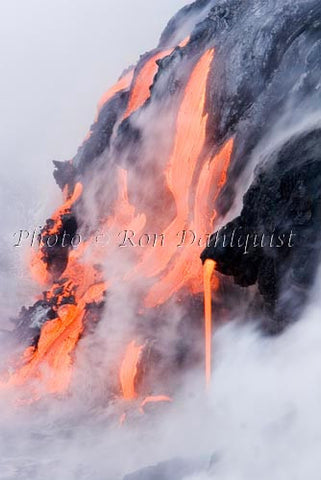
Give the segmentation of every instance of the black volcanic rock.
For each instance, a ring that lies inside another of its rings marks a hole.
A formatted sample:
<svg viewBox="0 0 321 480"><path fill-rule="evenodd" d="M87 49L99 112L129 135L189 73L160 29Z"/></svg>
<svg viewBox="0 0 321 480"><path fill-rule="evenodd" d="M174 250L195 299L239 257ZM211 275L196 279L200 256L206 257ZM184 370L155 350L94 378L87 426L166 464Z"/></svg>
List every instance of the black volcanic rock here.
<svg viewBox="0 0 321 480"><path fill-rule="evenodd" d="M245 196L241 214L213 237L209 245L200 256L204 262L208 257L217 261L217 270L224 274L233 276L236 283L246 287L257 282L259 291L263 297L268 318L267 327L272 332L280 330L288 323L297 318L306 302L318 268L320 257L321 223L321 129L292 137L278 152L273 153L257 171L255 179ZM248 248L244 247L248 237ZM223 246L224 234L226 240Z"/></svg>
<svg viewBox="0 0 321 480"><path fill-rule="evenodd" d="M36 346L37 344L40 333L43 324L55 318L56 316L51 304L45 300L39 300L32 306L28 308L23 307L20 312L18 317L12 321L16 324L15 333L15 337L22 342L26 342L30 345Z"/></svg>

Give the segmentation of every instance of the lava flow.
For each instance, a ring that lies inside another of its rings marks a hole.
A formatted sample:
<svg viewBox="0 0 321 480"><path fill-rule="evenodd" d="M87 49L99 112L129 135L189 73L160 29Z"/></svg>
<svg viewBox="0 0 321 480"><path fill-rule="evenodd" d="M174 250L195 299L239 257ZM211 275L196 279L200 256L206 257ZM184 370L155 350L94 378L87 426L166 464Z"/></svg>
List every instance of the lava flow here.
<svg viewBox="0 0 321 480"><path fill-rule="evenodd" d="M130 400L134 399L137 395L135 389L135 380L137 373L137 365L143 349L143 346L137 346L134 340L127 347L125 355L120 368L120 381L122 389L123 397L126 400Z"/></svg>
<svg viewBox="0 0 321 480"><path fill-rule="evenodd" d="M134 401L138 396L135 385L139 362L140 362L144 346L142 345L136 345L136 341L131 341L128 345L126 349L125 355L122 361L120 369L119 376L122 391L123 399L127 401ZM145 397L140 403L138 408L140 413L144 415L144 407L149 404L161 403L166 402L164 403L172 402L172 399L166 395L151 395ZM120 424L124 423L127 417L126 413L123 413L120 418Z"/></svg>
<svg viewBox="0 0 321 480"><path fill-rule="evenodd" d="M172 48L166 50L162 50L156 53L150 58L146 62L138 73L135 79L134 79L127 108L123 118L127 118L130 114L139 109L145 102L149 98L150 94L150 87L152 84L153 79L157 72L158 68L157 61L171 54L173 50ZM183 47L188 43L189 37L188 37L179 44L179 47Z"/></svg>
<svg viewBox="0 0 321 480"><path fill-rule="evenodd" d="M26 350L16 369L1 386L21 386L30 382L37 391L35 383L39 382L47 393L65 393L68 389L72 377L74 351L79 340L84 333L86 321L100 320L99 308L106 303L106 292L115 285L122 284L133 292L137 279L144 279L145 291L137 294L136 304L147 322L153 310L176 298L177 294L184 291L191 295L199 295L203 291L202 267L199 257L201 245L196 242L186 248L177 248L177 232L195 230L205 235L212 231L216 216L213 205L225 182L234 144L231 138L218 148L209 148L206 138L206 129L208 117L206 110L206 95L209 72L215 63L214 49L208 49L195 60L186 83L181 89L179 107L175 113L176 127L174 132L168 132L172 139L172 147L169 158L165 158L163 175L167 194L175 206L175 217L169 215L164 234L167 240L166 248L159 247L134 252L135 263L132 270L121 276L112 272L103 273L104 262L115 254L115 246L110 245L105 251L94 249L92 236L75 248L70 247L57 256L46 245L45 240L54 233L60 239L68 227L77 230L77 210L81 205L86 188L86 180L79 174L74 187L67 185L66 192L71 191L62 207L57 210L42 231L42 247L32 259L32 270L40 284L47 284L48 288L41 300L47 309L42 320L38 338ZM134 191L128 174L131 168L130 164L125 167L116 166L115 170L117 194L109 211L100 212L99 226L108 228L111 233L127 228L143 233L146 224L154 224L157 229L157 220L135 204L135 196L130 198L129 191ZM119 115L118 124L139 109L143 114L147 98L153 101L150 87L159 68L156 61L174 52L172 48L158 51L138 66L138 71L131 69L103 96L98 108L100 112L119 91L128 90L127 104ZM146 338L141 335L129 343L119 369L118 378L121 396L128 402L139 397L135 385ZM217 278L213 278L214 262L206 262L204 274L205 302L205 331L206 383L210 381L211 357L211 287L215 291L218 286ZM169 396L150 393L157 391L157 386L152 386L140 396L140 410L149 403L172 401ZM179 46L182 50L188 43L188 37ZM59 256L60 267L53 268ZM140 185L136 185L137 194L140 190ZM92 141L89 135L85 142ZM97 169L97 180L101 176ZM38 398L38 393L34 393L34 398Z"/></svg>
<svg viewBox="0 0 321 480"><path fill-rule="evenodd" d="M211 377L211 352L212 348L211 344L212 340L212 309L211 286L211 280L215 267L215 262L209 259L205 261L204 268L204 305L205 327L205 369L206 383L207 387L209 386Z"/></svg>

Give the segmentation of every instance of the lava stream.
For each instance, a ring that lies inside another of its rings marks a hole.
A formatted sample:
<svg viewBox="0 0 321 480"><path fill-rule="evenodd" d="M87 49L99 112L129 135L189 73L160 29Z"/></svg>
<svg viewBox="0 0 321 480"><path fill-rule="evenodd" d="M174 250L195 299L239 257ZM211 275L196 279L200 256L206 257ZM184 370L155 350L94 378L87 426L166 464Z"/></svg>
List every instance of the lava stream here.
<svg viewBox="0 0 321 480"><path fill-rule="evenodd" d="M207 259L204 264L204 303L205 325L205 369L206 383L207 387L209 387L211 376L211 362L212 340L212 308L211 285L211 279L216 265L214 261L210 259Z"/></svg>
<svg viewBox="0 0 321 480"><path fill-rule="evenodd" d="M136 397L135 384L135 380L137 373L137 368L138 364L143 348L143 346L136 345L136 341L132 341L127 347L126 351L125 356L122 362L119 375L124 400L132 400Z"/></svg>

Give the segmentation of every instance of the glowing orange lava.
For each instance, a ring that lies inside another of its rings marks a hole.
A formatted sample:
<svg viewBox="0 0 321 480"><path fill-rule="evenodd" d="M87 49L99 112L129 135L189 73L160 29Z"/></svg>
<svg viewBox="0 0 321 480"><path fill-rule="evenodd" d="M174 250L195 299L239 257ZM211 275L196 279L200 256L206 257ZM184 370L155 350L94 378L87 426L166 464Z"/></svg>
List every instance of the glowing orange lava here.
<svg viewBox="0 0 321 480"><path fill-rule="evenodd" d="M23 385L28 382L42 384L45 391L51 393L62 393L67 390L72 374L73 353L82 334L88 305L102 303L108 288L116 282L123 282L130 288L138 278L146 279L146 290L139 299L145 310L161 305L172 298L174 294L185 289L193 294L200 294L204 288L206 383L210 383L211 369L211 289L215 290L218 286L218 281L213 275L216 263L207 259L204 266L204 276L199 258L201 249L205 247L197 242L178 249L178 232L193 231L204 234L211 232L217 215L213 206L225 182L234 144L233 139L229 139L213 152L206 143L206 128L208 117L206 110L206 96L208 76L215 57L213 48L202 54L191 70L189 78L180 98L180 107L175 112L176 126L172 141L171 153L164 158L166 187L175 207L175 215L169 218L164 234L167 240L166 249L160 246L136 252L134 268L122 278L110 276L107 280L98 265L102 265L106 257L111 258L115 252L115 247L109 246L107 250L93 251L90 238L69 252L67 266L59 279L53 279L49 273L43 250L39 249L32 259L31 270L40 284L49 284L43 298L51 303L55 318L46 321L41 329L38 344L25 350L19 366L9 377L7 385ZM101 221L101 226L106 228L112 233L126 229L141 233L148 222L157 224L157 219L150 219L141 207L137 210L134 197L132 204L129 198L129 177L126 169L118 167L116 179L118 195L112 208ZM133 68L117 82L102 98L98 106L98 110L120 90L131 89L124 118L140 108L150 96L150 88L158 69L157 60L171 54L173 48L153 54L136 73ZM125 400L133 400L138 397L135 387L139 365L144 347L133 340L127 346L118 374L122 395ZM52 221L46 229L45 235L60 234L63 227L63 217L71 212L83 193L83 186L79 181L69 196L67 188L65 202L51 217ZM170 402L171 398L165 395L157 395L138 400L142 412L147 403ZM188 42L188 38L180 44L181 48ZM125 421L125 413L120 420Z"/></svg>
<svg viewBox="0 0 321 480"><path fill-rule="evenodd" d="M104 105L117 93L122 90L126 90L129 88L133 78L134 73L134 69L130 69L126 74L122 76L116 84L104 93L102 97L100 99L97 107L98 115Z"/></svg>
<svg viewBox="0 0 321 480"><path fill-rule="evenodd" d="M143 346L136 345L136 341L132 341L127 347L124 359L123 359L120 370L120 381L124 400L131 400L136 397L135 384L135 380L137 372L137 367L143 348Z"/></svg>
<svg viewBox="0 0 321 480"><path fill-rule="evenodd" d="M204 304L205 326L205 369L206 383L207 387L209 386L211 377L211 362L212 340L212 308L211 285L211 280L215 267L215 263L212 259L207 259L204 264Z"/></svg>
<svg viewBox="0 0 321 480"><path fill-rule="evenodd" d="M66 195L65 203L54 212L51 217L52 221L52 227L46 229L46 235L53 235L58 234L62 226L62 216L71 212L71 208L74 204L80 197L82 193L83 189L81 182L77 182L71 195ZM51 277L48 271L47 266L43 259L43 254L40 248L36 251L32 251L31 255L30 266L31 273L33 277L39 284L44 285L50 282Z"/></svg>
<svg viewBox="0 0 321 480"><path fill-rule="evenodd" d="M165 50L157 53L150 58L144 65L141 69L136 78L131 92L127 108L125 113L124 118L128 117L132 112L136 111L139 107L143 105L145 101L149 98L150 94L150 87L152 83L154 77L158 70L157 61L172 52L169 50Z"/></svg>
<svg viewBox="0 0 321 480"><path fill-rule="evenodd" d="M194 210L191 216L190 205L190 195L196 168L205 143L207 115L204 111L206 86L209 69L214 57L214 49L203 54L191 73L178 114L176 126L176 132L172 154L166 168L166 176L168 188L172 193L176 207L176 216L165 230L164 234L169 241L166 248L158 248L157 252L150 250L144 255L135 271L135 275L157 278L145 298L145 307L150 308L165 302L175 293L186 285L193 294L202 292L202 272L198 257L200 246L196 241L191 245L181 249L177 248L178 241L177 232L183 231L210 232L212 228L211 220L214 215L212 206L225 178L233 147L233 139L229 140L213 158L209 154L198 177L194 205Z"/></svg>
<svg viewBox="0 0 321 480"><path fill-rule="evenodd" d="M152 84L154 78L158 70L157 61L171 54L174 49L172 48L158 52L148 59L139 72L134 80L127 108L125 113L124 118L128 117L129 115L140 108L150 96L150 88ZM182 41L179 45L181 47L185 46L189 40L189 36Z"/></svg>
<svg viewBox="0 0 321 480"><path fill-rule="evenodd" d="M24 354L25 365L12 374L7 385L22 385L29 380L37 381L43 385L48 393L63 393L67 388L70 382L72 371L72 361L71 356L83 330L83 319L85 312L85 307L87 302L98 302L102 301L106 287L104 283L98 285L94 285L86 291L85 295L78 300L77 305L67 304L60 306L57 311L57 318L46 322L42 328L40 337L36 349L28 349Z"/></svg>

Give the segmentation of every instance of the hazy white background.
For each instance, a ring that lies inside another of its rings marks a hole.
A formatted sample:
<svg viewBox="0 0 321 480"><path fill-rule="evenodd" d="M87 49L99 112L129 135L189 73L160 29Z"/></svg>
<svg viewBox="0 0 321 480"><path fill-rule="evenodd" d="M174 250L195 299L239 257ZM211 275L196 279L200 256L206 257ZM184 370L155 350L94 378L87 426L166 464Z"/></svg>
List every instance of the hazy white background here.
<svg viewBox="0 0 321 480"><path fill-rule="evenodd" d="M140 54L156 46L162 30L178 9L189 2L185 0L163 0L159 1L143 0L2 0L0 8L0 172L0 211L1 215L0 258L0 288L1 294L0 307L4 318L14 313L16 308L30 295L18 285L26 273L22 269L24 253L12 248L14 232L21 228L28 229L42 222L59 203L59 193L52 176L52 159L63 160L73 157L94 118L97 103L104 91L116 81L124 69L136 62Z"/></svg>

